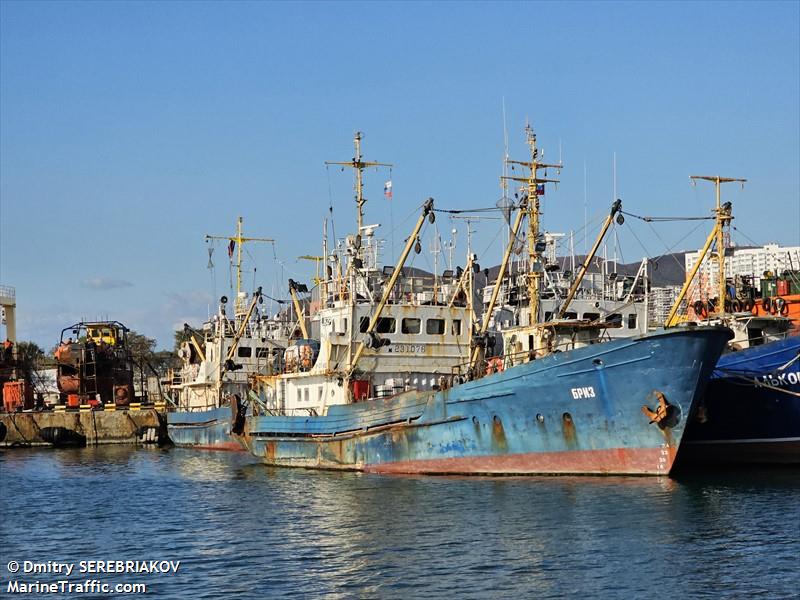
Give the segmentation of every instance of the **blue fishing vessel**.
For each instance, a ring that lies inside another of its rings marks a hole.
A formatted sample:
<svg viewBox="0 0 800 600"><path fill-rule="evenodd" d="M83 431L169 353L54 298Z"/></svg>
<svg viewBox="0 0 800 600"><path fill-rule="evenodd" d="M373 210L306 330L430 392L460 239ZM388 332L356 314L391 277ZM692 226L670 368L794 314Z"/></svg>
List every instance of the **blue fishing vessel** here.
<svg viewBox="0 0 800 600"><path fill-rule="evenodd" d="M238 248L236 263L236 296L233 303L233 315L229 318L227 297L222 296L216 313L197 331L185 324L187 341L183 342L178 352L181 367L171 375L168 391L172 401L172 409L166 414L169 439L177 446L201 449L242 451L242 447L232 435L231 407L248 394L251 377L257 374L268 374L278 369L290 325L278 316L271 319L259 311L263 298L260 288L251 295L241 290L242 256L242 243L257 241L272 242L267 238L252 238L242 236L242 219L238 218L236 235L229 237L207 236L207 239L223 239L228 247L229 257Z"/></svg>
<svg viewBox="0 0 800 600"><path fill-rule="evenodd" d="M243 448L231 435L231 407L229 402L219 407L200 411L176 411L167 413L169 439L175 446L209 450L226 450L239 451Z"/></svg>
<svg viewBox="0 0 800 600"><path fill-rule="evenodd" d="M306 367L255 379L256 397L250 406L255 413L245 417L245 407L236 405L234 432L249 451L271 465L394 473L456 474L669 474L680 444L688 415L703 390L731 333L726 327L681 327L606 342L608 325L563 317L586 269L585 262L556 318L541 323L539 293L544 271L539 229L539 196L547 179L538 176L538 169L561 167L539 163L533 132L527 128L532 160L515 163L530 170L510 235L491 300L480 322L474 310L473 273L480 272L471 256L462 277L445 289L437 277L430 291L402 273L412 247L419 253L422 225L435 220L433 200L428 199L395 267L381 270L371 262L371 228L362 227L359 205L359 231L370 229L365 246L362 237L349 236L341 254L329 262L340 266L349 257L347 269L322 282L324 303L315 318L319 324L319 342ZM496 334L487 328L504 274L525 217L528 223L528 319ZM603 235L619 211L621 201L616 201L603 226ZM353 168L362 169L357 135ZM503 355L494 355L497 335L502 336Z"/></svg>
<svg viewBox="0 0 800 600"><path fill-rule="evenodd" d="M409 391L390 397L332 406L324 416L248 416L241 440L253 454L272 465L337 469L350 469L388 473L460 474L668 474L672 468L693 403L700 397L731 331L720 326L672 329L551 354L479 379L434 392Z"/></svg>

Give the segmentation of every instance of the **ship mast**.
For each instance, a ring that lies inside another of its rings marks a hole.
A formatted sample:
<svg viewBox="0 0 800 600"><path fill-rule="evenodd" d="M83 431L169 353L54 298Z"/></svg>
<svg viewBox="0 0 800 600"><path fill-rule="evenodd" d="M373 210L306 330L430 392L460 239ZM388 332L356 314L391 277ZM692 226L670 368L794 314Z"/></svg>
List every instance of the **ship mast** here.
<svg viewBox="0 0 800 600"><path fill-rule="evenodd" d="M350 162L344 162L326 161L325 165L336 165L353 168L356 173L355 196L357 207L357 234L360 235L363 225L363 205L367 202L363 195L363 173L364 169L372 167L393 167L392 164L369 161L362 160L361 148L362 132L357 131L354 136L355 156ZM361 254L361 248L358 247L359 259Z"/></svg>
<svg viewBox="0 0 800 600"><path fill-rule="evenodd" d="M689 176L693 184L698 180L704 180L713 182L715 186L716 198L715 214L716 218L715 232L718 269L718 299L715 313L721 314L725 312L726 284L725 257L725 249L724 228L729 227L733 218L731 214L730 206L722 206L721 201L721 183L737 182L743 184L748 180L737 178L731 178L716 176L693 176ZM702 256L698 258L698 262L702 261Z"/></svg>
<svg viewBox="0 0 800 600"><path fill-rule="evenodd" d="M714 183L716 190L715 224L697 258L670 310L663 327L670 327L678 323L678 312L683 301L687 294L694 279L713 243L716 242L717 258L719 269L718 298L714 313L721 314L725 312L725 300L726 292L725 288L724 239L724 227L729 226L732 219L732 208L730 202L721 203L721 196L720 187L722 183L738 182L743 185L746 181L745 179L727 178L716 176L691 176L693 183L697 180L706 180Z"/></svg>
<svg viewBox="0 0 800 600"><path fill-rule="evenodd" d="M539 161L539 150L536 144L536 136L529 124L525 127L526 141L530 149L531 161L518 161L506 159L507 164L520 165L529 169L529 177L501 176L505 180L513 180L527 185L528 202L526 209L528 221L528 230L527 234L529 263L527 281L529 304L529 325L533 324L538 321L539 303L539 291L542 268L537 242L539 238L540 210L540 195L544 195L544 183L559 183L559 180L539 177L539 169L555 168L559 174L563 164L546 164Z"/></svg>
<svg viewBox="0 0 800 600"><path fill-rule="evenodd" d="M272 243L274 248L275 239L269 238L259 238L243 237L242 232L243 218L240 216L237 221L237 232L235 236L222 236L206 235L205 240L225 240L235 245L237 252L236 271L237 275L236 280L236 289L235 310L236 314L244 310L245 306L240 300L242 264L242 248L244 243L249 242L263 242Z"/></svg>

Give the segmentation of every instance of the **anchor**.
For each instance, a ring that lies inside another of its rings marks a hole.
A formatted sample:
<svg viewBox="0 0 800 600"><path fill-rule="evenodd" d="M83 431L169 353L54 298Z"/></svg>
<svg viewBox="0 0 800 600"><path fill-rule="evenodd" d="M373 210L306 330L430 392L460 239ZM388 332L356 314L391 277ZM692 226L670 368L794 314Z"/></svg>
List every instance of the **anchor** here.
<svg viewBox="0 0 800 600"><path fill-rule="evenodd" d="M641 409L643 413L649 420L650 424L655 423L661 428L674 426L679 421L676 417L677 410L674 406L670 404L663 393L657 390L653 390L658 402L657 406L655 410L650 409L648 405L643 405Z"/></svg>

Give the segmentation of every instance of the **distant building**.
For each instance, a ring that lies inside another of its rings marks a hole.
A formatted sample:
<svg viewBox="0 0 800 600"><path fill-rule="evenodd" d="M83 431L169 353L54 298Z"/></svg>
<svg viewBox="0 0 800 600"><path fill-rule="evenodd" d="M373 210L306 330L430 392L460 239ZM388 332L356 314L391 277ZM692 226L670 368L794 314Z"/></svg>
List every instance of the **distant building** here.
<svg viewBox="0 0 800 600"><path fill-rule="evenodd" d="M662 327L665 323L671 309L680 292L682 286L665 286L663 287L652 287L649 294L648 315L648 322L651 327Z"/></svg>
<svg viewBox="0 0 800 600"><path fill-rule="evenodd" d="M753 285L758 288L765 272L771 272L777 275L788 269L800 269L800 246L782 247L775 243L756 248L729 248L726 251L725 267L727 279L737 276L744 276L751 277ZM716 297L719 277L717 261L708 255L698 271L696 282L690 291L690 301L697 299L705 299L711 297ZM700 251L685 253L685 268L687 275L698 260Z"/></svg>

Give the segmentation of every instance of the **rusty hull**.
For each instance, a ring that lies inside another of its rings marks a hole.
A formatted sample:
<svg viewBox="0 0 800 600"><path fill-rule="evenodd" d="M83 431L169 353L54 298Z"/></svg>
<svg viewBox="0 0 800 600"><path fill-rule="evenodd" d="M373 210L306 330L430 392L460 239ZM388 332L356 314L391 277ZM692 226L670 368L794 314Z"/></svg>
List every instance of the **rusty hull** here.
<svg viewBox="0 0 800 600"><path fill-rule="evenodd" d="M723 327L695 327L662 331L555 354L440 392L407 392L393 397L331 407L327 415L318 417L248 417L243 441L252 453L271 465L393 473L456 474L608 474L665 475L671 471L689 412L704 388L731 332ZM660 392L675 409L676 418L663 423L651 423L642 411L642 404L656 405Z"/></svg>
<svg viewBox="0 0 800 600"><path fill-rule="evenodd" d="M245 449L238 439L231 435L232 412L230 406L223 406L218 408L202 411L175 411L167 413L167 428L170 441L176 446L204 450L242 451Z"/></svg>

